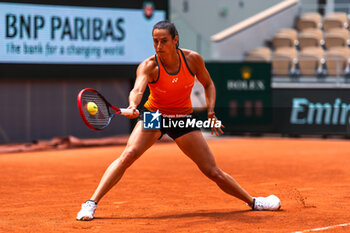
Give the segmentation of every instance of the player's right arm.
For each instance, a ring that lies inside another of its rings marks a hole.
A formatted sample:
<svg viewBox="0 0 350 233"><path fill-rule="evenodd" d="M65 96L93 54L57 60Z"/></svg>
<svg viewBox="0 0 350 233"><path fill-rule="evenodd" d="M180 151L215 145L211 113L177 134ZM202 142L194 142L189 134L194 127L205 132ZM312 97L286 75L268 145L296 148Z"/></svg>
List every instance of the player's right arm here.
<svg viewBox="0 0 350 233"><path fill-rule="evenodd" d="M137 106L139 105L141 101L146 88L148 83L156 79L158 74L158 68L155 61L154 56L147 59L140 64L137 69L136 76L136 80L134 86L129 95L129 105L128 109L132 109L133 111L133 115L129 118L136 118L138 115L136 111Z"/></svg>

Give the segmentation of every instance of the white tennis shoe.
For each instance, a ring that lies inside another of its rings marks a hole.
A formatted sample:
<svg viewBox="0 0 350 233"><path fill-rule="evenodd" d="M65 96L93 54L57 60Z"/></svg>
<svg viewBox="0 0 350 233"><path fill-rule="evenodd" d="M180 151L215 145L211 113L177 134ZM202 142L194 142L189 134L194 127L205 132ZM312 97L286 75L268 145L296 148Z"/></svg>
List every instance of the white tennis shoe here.
<svg viewBox="0 0 350 233"><path fill-rule="evenodd" d="M81 209L77 215L76 219L82 221L90 221L94 218L94 214L97 207L97 203L95 201L89 200L82 204L82 205Z"/></svg>
<svg viewBox="0 0 350 233"><path fill-rule="evenodd" d="M253 206L252 209L255 210L259 211L266 210L276 210L280 209L281 205L280 199L276 196L275 195L271 195L267 197L258 197L254 198Z"/></svg>

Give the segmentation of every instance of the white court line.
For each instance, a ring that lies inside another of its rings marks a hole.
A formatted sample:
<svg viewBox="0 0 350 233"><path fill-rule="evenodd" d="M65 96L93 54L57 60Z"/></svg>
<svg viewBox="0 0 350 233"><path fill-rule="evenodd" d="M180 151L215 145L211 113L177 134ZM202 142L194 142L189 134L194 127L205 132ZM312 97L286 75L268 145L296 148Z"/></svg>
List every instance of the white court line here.
<svg viewBox="0 0 350 233"><path fill-rule="evenodd" d="M344 223L346 224L342 224L330 226L320 228L316 228L307 230L292 232L295 233L304 233L308 232L321 231L335 228L340 227L350 226L350 223Z"/></svg>

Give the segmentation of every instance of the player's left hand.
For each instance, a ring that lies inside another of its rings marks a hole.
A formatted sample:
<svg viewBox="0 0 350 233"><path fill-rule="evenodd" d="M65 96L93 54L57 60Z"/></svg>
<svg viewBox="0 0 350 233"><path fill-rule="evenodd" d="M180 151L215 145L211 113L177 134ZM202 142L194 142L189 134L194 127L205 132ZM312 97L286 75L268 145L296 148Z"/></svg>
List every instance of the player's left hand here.
<svg viewBox="0 0 350 233"><path fill-rule="evenodd" d="M210 119L211 120L211 126L212 124L211 133L213 136L214 132L216 136L219 136L219 132L221 134L224 134L223 130L221 129L226 127L223 126L225 125L222 125L221 121L216 118L215 113L216 112L209 112L208 115L208 119ZM216 126L219 121L220 123L220 127L216 127ZM212 123L213 122L214 120L214 123Z"/></svg>

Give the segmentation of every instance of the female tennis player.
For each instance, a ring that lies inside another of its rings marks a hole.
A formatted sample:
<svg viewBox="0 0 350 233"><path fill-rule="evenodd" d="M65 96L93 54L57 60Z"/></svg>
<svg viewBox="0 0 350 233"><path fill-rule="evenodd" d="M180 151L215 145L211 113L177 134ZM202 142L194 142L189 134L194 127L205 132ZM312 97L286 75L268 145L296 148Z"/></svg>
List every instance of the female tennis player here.
<svg viewBox="0 0 350 233"><path fill-rule="evenodd" d="M175 25L167 21L161 21L154 25L152 33L156 55L146 59L138 66L135 84L129 96L129 107L134 113L130 118L139 117L136 109L141 100L147 85L149 86L150 94L144 106L148 111L159 111L163 117L168 117L174 120L180 120L182 116L188 117L192 112L190 94L196 77L204 87L207 105L208 117L211 121L217 122L214 110L216 97L216 90L213 82L200 55L193 51L179 48L179 38ZM229 175L221 170L217 165L213 155L199 129L195 127L182 128L144 129L141 119L135 127L122 154L106 170L97 188L89 200L82 204L82 208L77 215L77 220L92 220L99 201L122 177L127 168L136 160L164 134L168 134L185 154L196 163L198 167L207 177L213 181L225 192L243 201L254 210L276 210L280 208L280 201L275 195L253 198ZM223 133L222 129L213 123L212 132L218 135Z"/></svg>

